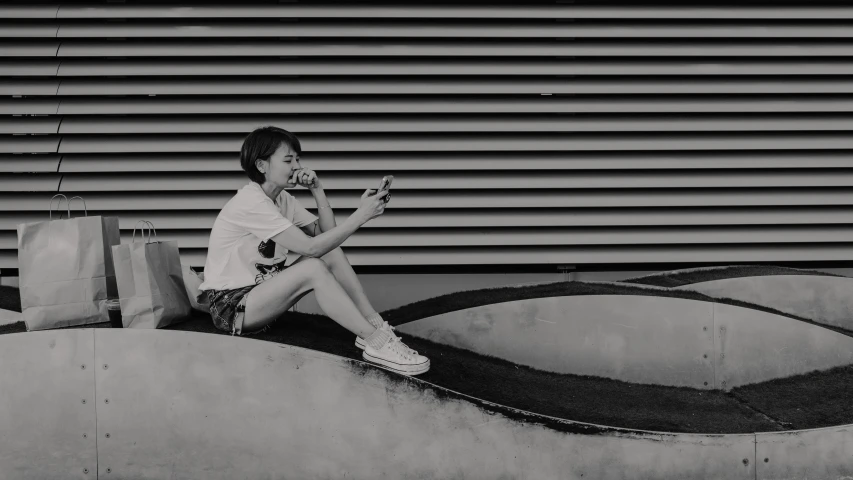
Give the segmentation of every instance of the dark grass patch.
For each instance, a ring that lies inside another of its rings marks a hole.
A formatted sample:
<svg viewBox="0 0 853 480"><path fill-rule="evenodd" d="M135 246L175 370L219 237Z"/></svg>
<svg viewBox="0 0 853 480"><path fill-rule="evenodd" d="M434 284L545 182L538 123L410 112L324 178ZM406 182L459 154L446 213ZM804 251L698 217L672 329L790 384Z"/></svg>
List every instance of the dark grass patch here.
<svg viewBox="0 0 853 480"><path fill-rule="evenodd" d="M622 282L671 288L691 284L722 279L757 276L782 275L811 275L841 277L846 278L842 275L823 272L768 265L743 265L709 269L700 269L688 271L681 271L665 272L658 274L627 279Z"/></svg>
<svg viewBox="0 0 853 480"><path fill-rule="evenodd" d="M8 310L18 312L22 312L20 296L20 291L18 288L9 286L0 286L0 309Z"/></svg>
<svg viewBox="0 0 853 480"><path fill-rule="evenodd" d="M0 334L17 333L27 332L24 322L17 322L12 324L4 325L0 325Z"/></svg>
<svg viewBox="0 0 853 480"><path fill-rule="evenodd" d="M768 416L790 424L792 429L820 428L853 423L853 404L850 400L853 396L853 366L844 366L825 371L811 373L735 388L730 393Z"/></svg>

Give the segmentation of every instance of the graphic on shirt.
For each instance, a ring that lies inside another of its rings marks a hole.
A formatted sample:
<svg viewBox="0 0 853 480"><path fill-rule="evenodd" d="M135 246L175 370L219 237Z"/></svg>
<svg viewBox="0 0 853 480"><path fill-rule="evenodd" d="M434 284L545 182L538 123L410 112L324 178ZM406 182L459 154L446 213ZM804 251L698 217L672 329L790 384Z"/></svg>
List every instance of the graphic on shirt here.
<svg viewBox="0 0 853 480"><path fill-rule="evenodd" d="M273 258L274 254L275 254L276 244L272 239L259 243L258 250L259 254L264 258Z"/></svg>
<svg viewBox="0 0 853 480"><path fill-rule="evenodd" d="M271 265L267 265L259 263L255 263L255 268L259 272L255 277L255 283L259 284L273 277L285 269L286 258L280 262Z"/></svg>

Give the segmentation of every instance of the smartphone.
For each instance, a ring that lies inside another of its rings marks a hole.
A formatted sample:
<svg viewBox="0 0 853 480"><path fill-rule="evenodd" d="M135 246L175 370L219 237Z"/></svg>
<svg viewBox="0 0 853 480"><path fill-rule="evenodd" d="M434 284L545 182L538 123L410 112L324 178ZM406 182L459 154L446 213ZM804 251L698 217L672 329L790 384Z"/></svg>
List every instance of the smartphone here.
<svg viewBox="0 0 853 480"><path fill-rule="evenodd" d="M377 193L390 188L393 181L394 177L393 175L388 175L383 177L380 183L379 190L378 188ZM390 191L383 199L386 205L390 199Z"/></svg>

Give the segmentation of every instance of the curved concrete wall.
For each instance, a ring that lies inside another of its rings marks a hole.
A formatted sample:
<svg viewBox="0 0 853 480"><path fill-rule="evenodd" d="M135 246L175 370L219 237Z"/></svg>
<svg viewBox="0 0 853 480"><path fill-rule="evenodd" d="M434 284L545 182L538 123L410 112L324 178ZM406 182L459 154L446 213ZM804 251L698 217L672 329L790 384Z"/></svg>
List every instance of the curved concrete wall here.
<svg viewBox="0 0 853 480"><path fill-rule="evenodd" d="M717 280L680 286L674 289L696 291L717 298L730 298L768 307L825 324L843 328L853 331L853 278L812 275L772 275L766 276L743 277Z"/></svg>
<svg viewBox="0 0 853 480"><path fill-rule="evenodd" d="M810 479L821 480L853 478L853 424L844 426L779 433L756 434L756 479L761 480L794 479Z"/></svg>
<svg viewBox="0 0 853 480"><path fill-rule="evenodd" d="M755 435L756 480L774 480L785 478L831 479L850 478L853 473L853 425L844 425L839 427L835 427L779 433L763 433Z"/></svg>
<svg viewBox="0 0 853 480"><path fill-rule="evenodd" d="M755 435L689 435L621 430L540 416L468 397L413 378L399 376L359 362L296 347L243 338L189 332L149 330L72 329L9 334L0 338L0 479L89 478L198 478L221 479L246 478L621 478L626 477L696 479L712 478L753 479L755 475Z"/></svg>
<svg viewBox="0 0 853 480"><path fill-rule="evenodd" d="M97 454L94 347L93 329L70 329L62 330L0 335L0 479L95 479L97 470Z"/></svg>
<svg viewBox="0 0 853 480"><path fill-rule="evenodd" d="M552 372L598 376L639 383L723 389L853 363L853 339L828 329L770 313L724 304L667 297L620 295L590 295L540 298L487 305L447 313L396 326L399 332Z"/></svg>

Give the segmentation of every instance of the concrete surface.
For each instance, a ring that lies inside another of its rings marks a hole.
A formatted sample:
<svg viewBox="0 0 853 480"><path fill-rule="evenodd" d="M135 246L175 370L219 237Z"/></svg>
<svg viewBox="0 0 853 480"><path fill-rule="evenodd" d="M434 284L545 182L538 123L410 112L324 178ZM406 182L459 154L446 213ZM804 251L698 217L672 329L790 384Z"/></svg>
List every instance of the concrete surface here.
<svg viewBox="0 0 853 480"><path fill-rule="evenodd" d="M417 320L396 327L399 332L552 372L598 376L639 383L727 390L737 386L853 363L853 338L818 326L761 311L717 303L668 297L633 295L580 295L531 299L475 307Z"/></svg>
<svg viewBox="0 0 853 480"><path fill-rule="evenodd" d="M730 298L768 307L825 324L853 330L853 278L807 275L772 275L768 276L743 277L717 280L686 285L674 288L680 290L692 290L717 298Z"/></svg>
<svg viewBox="0 0 853 480"><path fill-rule="evenodd" d="M95 479L97 468L96 401L94 383L94 329L69 329L1 335L0 340L0 479Z"/></svg>
<svg viewBox="0 0 853 480"><path fill-rule="evenodd" d="M719 388L728 390L733 387L820 370L824 370L839 366L853 364L853 339L837 332L787 317L731 305L714 303L715 336L714 341L716 382Z"/></svg>
<svg viewBox="0 0 853 480"><path fill-rule="evenodd" d="M305 349L251 339L190 332L151 330L69 329L3 335L0 339L0 378L3 388L0 418L0 479L89 478L155 479L170 478L474 478L585 479L594 478L753 479L755 475L755 435L709 435L630 431L550 418L490 403L354 361ZM96 418L97 443L92 435Z"/></svg>
<svg viewBox="0 0 853 480"><path fill-rule="evenodd" d="M821 480L853 478L853 425L789 432L760 434L756 435L756 479L763 480L798 479Z"/></svg>
<svg viewBox="0 0 853 480"><path fill-rule="evenodd" d="M19 322L24 321L23 313L2 309L0 309L0 326Z"/></svg>

